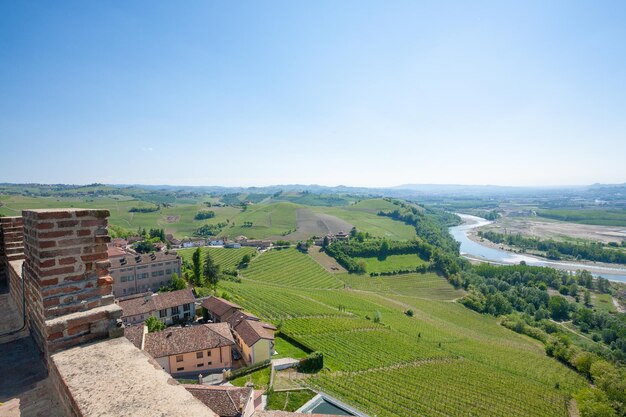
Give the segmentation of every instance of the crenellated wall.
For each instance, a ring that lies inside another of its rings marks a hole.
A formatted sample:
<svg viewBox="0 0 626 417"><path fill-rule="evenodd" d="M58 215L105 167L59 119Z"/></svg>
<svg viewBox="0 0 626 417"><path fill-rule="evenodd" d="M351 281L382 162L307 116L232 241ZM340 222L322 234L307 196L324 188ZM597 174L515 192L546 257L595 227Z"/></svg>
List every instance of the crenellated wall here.
<svg viewBox="0 0 626 417"><path fill-rule="evenodd" d="M5 281L9 288L11 296L21 315L22 313L22 296L21 267L24 259L23 236L23 221L22 217L0 217L0 281Z"/></svg>

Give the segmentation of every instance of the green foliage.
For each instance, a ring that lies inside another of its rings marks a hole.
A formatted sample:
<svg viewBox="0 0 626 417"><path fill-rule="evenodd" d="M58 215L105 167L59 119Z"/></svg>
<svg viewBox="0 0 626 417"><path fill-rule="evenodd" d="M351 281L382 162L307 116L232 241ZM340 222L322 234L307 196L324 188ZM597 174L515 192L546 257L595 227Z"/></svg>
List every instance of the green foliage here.
<svg viewBox="0 0 626 417"><path fill-rule="evenodd" d="M201 248L198 248L193 252L192 261L193 283L197 286L202 286L201 265Z"/></svg>
<svg viewBox="0 0 626 417"><path fill-rule="evenodd" d="M206 252L204 257L204 261L202 275L203 273L203 281L215 289L220 278L220 266L215 263L212 258L210 253Z"/></svg>
<svg viewBox="0 0 626 417"><path fill-rule="evenodd" d="M573 398L575 398L582 417L617 417L618 415L615 410L611 405L605 393L599 389L587 388L576 393Z"/></svg>
<svg viewBox="0 0 626 417"><path fill-rule="evenodd" d="M320 371L324 366L324 357L322 352L317 351L312 353L305 358L300 361L297 367L298 371L304 373L314 373Z"/></svg>
<svg viewBox="0 0 626 417"><path fill-rule="evenodd" d="M135 251L142 254L147 253L155 252L156 250L154 244L148 241L143 241L136 243L134 246Z"/></svg>
<svg viewBox="0 0 626 417"><path fill-rule="evenodd" d="M194 236L202 237L206 237L215 236L219 235L222 231L227 225L227 223L222 222L214 224L205 224L196 229L193 233Z"/></svg>
<svg viewBox="0 0 626 417"><path fill-rule="evenodd" d="M145 321L145 325L146 325L148 329L148 332L155 332L164 330L166 327L165 323L164 323L157 318L153 316L149 316Z"/></svg>
<svg viewBox="0 0 626 417"><path fill-rule="evenodd" d="M187 288L187 284L185 280L177 275L179 274L173 273L171 283L167 286L163 287L159 289L159 292L164 292L175 291L185 289Z"/></svg>
<svg viewBox="0 0 626 417"><path fill-rule="evenodd" d="M564 321L569 319L569 315L570 309L569 303L564 297L558 296L554 296L550 298L548 307L551 315L553 319L560 321Z"/></svg>
<svg viewBox="0 0 626 417"><path fill-rule="evenodd" d="M483 238L495 243L502 243L512 246L520 247L526 250L532 249L546 252L547 257L551 259L561 259L561 257L565 257L609 263L626 263L626 253L618 250L605 248L604 244L595 242L585 243L566 242L551 240L545 240L533 237L526 237L519 234L503 234L491 231L479 231L478 235Z"/></svg>
<svg viewBox="0 0 626 417"><path fill-rule="evenodd" d="M541 210L537 212L538 216L544 217L557 220L576 223L597 225L618 226L626 226L626 213L622 210L597 209L595 210Z"/></svg>
<svg viewBox="0 0 626 417"><path fill-rule="evenodd" d="M294 412L308 402L316 395L313 391L300 389L302 390L286 391L269 391L267 402L267 410L278 410L290 412Z"/></svg>
<svg viewBox="0 0 626 417"><path fill-rule="evenodd" d="M210 219L215 217L215 212L211 210L200 210L194 217L195 220L201 220Z"/></svg>
<svg viewBox="0 0 626 417"><path fill-rule="evenodd" d="M150 213L159 211L160 207L158 206L155 206L151 207L131 207L128 212L135 213Z"/></svg>

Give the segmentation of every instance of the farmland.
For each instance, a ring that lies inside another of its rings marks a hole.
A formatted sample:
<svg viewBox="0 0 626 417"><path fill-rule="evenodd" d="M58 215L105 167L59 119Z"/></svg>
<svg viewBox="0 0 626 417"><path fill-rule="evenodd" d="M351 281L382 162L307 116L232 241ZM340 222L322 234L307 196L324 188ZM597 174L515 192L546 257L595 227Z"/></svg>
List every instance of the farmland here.
<svg viewBox="0 0 626 417"><path fill-rule="evenodd" d="M306 380L311 387L326 391L371 415L386 416L442 415L521 416L567 416L567 403L571 393L587 385L583 378L557 361L546 356L541 344L503 328L494 317L479 315L452 301L463 294L434 273L373 277L343 273L331 275L306 255L292 249L265 252L244 269L242 283L220 282L220 289L230 294L234 301L260 316L283 326L281 331L306 346L324 352L327 370ZM294 273L294 263L299 265L296 270L317 272ZM410 308L412 317L405 314Z"/></svg>
<svg viewBox="0 0 626 417"><path fill-rule="evenodd" d="M248 254L252 256L256 253L256 249L251 247L244 247L237 249L214 247L205 247L201 249L201 260L203 261L206 253L210 254L215 263L216 263L220 266L222 270L235 270L245 255ZM187 249L180 249L176 251L184 261L191 263L192 256L196 248L189 248Z"/></svg>
<svg viewBox="0 0 626 417"><path fill-rule="evenodd" d="M366 266L366 272L371 273L382 273L400 270L408 270L410 269L415 270L415 268L421 265L427 265L427 262L423 260L416 254L408 254L404 255L389 255L383 261L375 257L354 257L355 261L364 261Z"/></svg>

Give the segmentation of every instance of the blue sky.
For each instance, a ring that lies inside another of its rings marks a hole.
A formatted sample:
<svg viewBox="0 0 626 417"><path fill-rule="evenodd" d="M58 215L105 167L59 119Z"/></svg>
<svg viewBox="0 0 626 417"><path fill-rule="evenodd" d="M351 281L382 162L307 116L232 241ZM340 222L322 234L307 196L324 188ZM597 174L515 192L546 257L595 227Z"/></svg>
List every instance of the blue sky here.
<svg viewBox="0 0 626 417"><path fill-rule="evenodd" d="M0 182L189 184L194 185L264 185L284 183L312 183L328 185L390 186L404 183L546 185L626 182L626 2L620 1L458 1L342 1L300 1L70 2L0 1Z"/></svg>

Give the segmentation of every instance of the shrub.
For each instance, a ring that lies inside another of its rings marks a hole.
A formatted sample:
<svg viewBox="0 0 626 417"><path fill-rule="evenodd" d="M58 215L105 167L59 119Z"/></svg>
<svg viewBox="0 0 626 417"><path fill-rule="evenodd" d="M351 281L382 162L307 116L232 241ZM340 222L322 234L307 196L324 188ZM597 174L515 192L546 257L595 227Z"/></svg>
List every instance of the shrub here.
<svg viewBox="0 0 626 417"><path fill-rule="evenodd" d="M301 360L300 361L297 367L298 371L304 373L313 373L318 371L322 369L324 365L323 364L323 353L318 351L311 353L308 357Z"/></svg>

